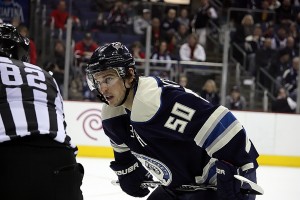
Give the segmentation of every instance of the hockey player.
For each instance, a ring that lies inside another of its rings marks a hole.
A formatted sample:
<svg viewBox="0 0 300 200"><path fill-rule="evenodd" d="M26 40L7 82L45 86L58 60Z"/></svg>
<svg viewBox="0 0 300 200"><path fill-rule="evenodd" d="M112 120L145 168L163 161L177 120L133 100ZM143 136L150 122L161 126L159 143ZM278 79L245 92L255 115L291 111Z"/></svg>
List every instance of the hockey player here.
<svg viewBox="0 0 300 200"><path fill-rule="evenodd" d="M11 200L15 200L19 199L26 200L66 200L70 199L75 200L82 200L83 198L80 187L82 183L83 173L83 167L76 161L77 147L71 143L71 139L66 133L66 124L64 119L63 102L59 89L55 81L50 74L39 67L26 62L28 56L29 44L29 40L18 33L15 27L9 24L1 24L0 27L0 158L1 162L0 167L0 199Z"/></svg>
<svg viewBox="0 0 300 200"><path fill-rule="evenodd" d="M198 200L202 199L219 200L255 199L255 195L249 195L242 192L241 187L250 187L233 178L236 173L256 183L256 173L258 153L246 134L244 128L228 109L222 106L215 106L191 91L173 82L156 77L139 77L136 72L134 59L125 46L117 41L98 48L93 54L88 64L87 72L91 90L96 91L100 99L104 102L102 110L102 121L105 134L110 138L114 153L115 160L111 162L110 167L117 174L120 186L124 192L135 197L143 197L149 194L149 189L141 186L144 181L151 181L154 175L162 184L149 195L148 200L162 199L167 200ZM210 185L217 186L217 191L211 190L183 191L179 189L184 185Z"/></svg>

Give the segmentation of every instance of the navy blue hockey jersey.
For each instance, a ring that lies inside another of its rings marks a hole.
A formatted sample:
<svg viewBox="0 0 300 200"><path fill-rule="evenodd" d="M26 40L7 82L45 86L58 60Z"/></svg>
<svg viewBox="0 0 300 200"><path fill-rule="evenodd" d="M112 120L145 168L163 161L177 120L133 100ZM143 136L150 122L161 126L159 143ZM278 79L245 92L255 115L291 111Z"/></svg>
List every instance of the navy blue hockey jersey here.
<svg viewBox="0 0 300 200"><path fill-rule="evenodd" d="M131 112L123 107L111 107L107 105L103 105L102 115L103 125L106 135L110 138L114 152L116 161L123 162L127 162L133 159L137 158L143 165L150 172L166 186L171 187L177 187L184 184L216 184L216 172L215 163L216 159L224 160L231 163L245 171L257 168L257 164L256 159L258 155L255 148L247 136L244 128L228 109L222 106L215 106L191 91L182 87L175 83L155 77L140 77L140 78L136 89Z"/></svg>

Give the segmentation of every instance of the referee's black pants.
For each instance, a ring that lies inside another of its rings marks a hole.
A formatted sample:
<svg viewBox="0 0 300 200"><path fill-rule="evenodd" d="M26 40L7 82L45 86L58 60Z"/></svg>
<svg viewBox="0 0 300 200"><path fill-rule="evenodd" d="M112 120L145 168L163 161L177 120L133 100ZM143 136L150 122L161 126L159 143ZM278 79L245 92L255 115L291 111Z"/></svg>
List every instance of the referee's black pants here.
<svg viewBox="0 0 300 200"><path fill-rule="evenodd" d="M7 200L82 200L83 196L80 187L82 183L84 170L81 164L76 162L73 150L72 150L64 145L55 141L49 137L39 135L41 136L29 136L12 141L0 143L0 199Z"/></svg>

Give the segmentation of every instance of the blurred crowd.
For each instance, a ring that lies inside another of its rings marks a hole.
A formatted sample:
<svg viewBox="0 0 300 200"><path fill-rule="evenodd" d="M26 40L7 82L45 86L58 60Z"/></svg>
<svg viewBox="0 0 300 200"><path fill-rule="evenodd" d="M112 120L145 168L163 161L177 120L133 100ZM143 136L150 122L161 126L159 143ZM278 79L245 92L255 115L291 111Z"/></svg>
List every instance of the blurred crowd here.
<svg viewBox="0 0 300 200"><path fill-rule="evenodd" d="M240 47L246 56L242 57L239 51L236 50L233 55L236 59L245 64L246 73L250 76L255 77L261 85L268 89L275 98L272 103L271 111L282 112L295 112L297 97L297 87L299 68L299 46L300 42L299 38L300 24L300 6L299 1L287 0L258 0L255 5L250 5L250 8L260 9L255 12L250 12L240 16L240 13L234 22L235 26L235 30L231 32L231 44ZM276 109L277 105L279 101L283 101L288 105L287 109L281 110Z"/></svg>
<svg viewBox="0 0 300 200"><path fill-rule="evenodd" d="M70 75L71 79L69 88L69 99L93 101L97 99L90 91L85 80L85 65L94 50L105 43L113 41L117 38L127 45L135 58L140 59L145 59L145 40L147 27L151 26L151 66L161 67L166 70L152 70L150 74L170 78L169 70L173 67L172 61L210 61L207 56L209 44L207 40L208 36L216 34L216 29L208 25L212 23L217 27L221 27L226 22L227 9L231 7L240 8L238 12L231 12L230 19L231 28L230 45L233 50L233 56L239 63L245 63L245 74L256 78L262 86L269 90L274 97L271 110L277 112L295 112L297 98L297 83L299 68L299 59L300 3L296 0L247 0L243 1L221 0L221 6L216 6L215 0L201 0L197 1L198 8L193 8L189 5L180 5L166 4L161 1L91 0L84 1L76 0L57 0L53 1L41 0L42 4L47 6L47 21L46 26L53 31L51 35L55 41L50 53L43 60L39 59L39 53L29 29L19 17L3 20L16 26L20 32L30 38L30 63L39 64L52 73L63 91L64 83L66 25L67 19L71 19L73 33L72 37L74 44L72 48L74 58ZM202 86L198 93L204 98L215 104L220 104L219 93L213 76L199 82ZM247 101L241 93L241 88L233 85L226 99L226 106L232 109L241 110L246 109ZM179 80L184 86L188 86L190 81L186 74L178 73ZM276 108L282 102L286 105L286 109L282 110ZM247 56L241 56L241 52Z"/></svg>

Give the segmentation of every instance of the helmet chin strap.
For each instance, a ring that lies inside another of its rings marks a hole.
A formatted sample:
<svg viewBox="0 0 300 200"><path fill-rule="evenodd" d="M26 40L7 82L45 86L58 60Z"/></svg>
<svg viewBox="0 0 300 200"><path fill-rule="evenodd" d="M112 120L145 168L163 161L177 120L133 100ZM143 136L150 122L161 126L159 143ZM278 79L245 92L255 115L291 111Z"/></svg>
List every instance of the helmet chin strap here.
<svg viewBox="0 0 300 200"><path fill-rule="evenodd" d="M125 79L123 79L124 86L126 90L124 97L122 101L118 106L119 106L123 105L127 98L129 94L131 88L129 87L128 89L125 84Z"/></svg>

